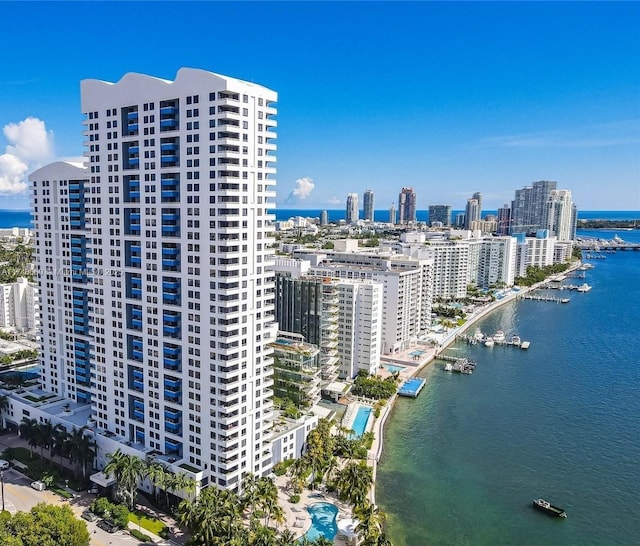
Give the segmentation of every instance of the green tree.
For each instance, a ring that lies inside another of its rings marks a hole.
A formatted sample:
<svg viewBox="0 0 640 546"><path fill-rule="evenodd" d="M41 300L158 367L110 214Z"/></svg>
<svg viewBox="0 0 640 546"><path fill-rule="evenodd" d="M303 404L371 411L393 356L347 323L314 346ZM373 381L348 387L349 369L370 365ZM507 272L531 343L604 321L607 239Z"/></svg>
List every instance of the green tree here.
<svg viewBox="0 0 640 546"><path fill-rule="evenodd" d="M96 455L96 445L95 441L85 434L86 428L85 426L80 429L73 428L69 437L69 447L70 459L72 463L76 464L81 468L84 479L86 480L87 476L87 467L88 463L92 463Z"/></svg>
<svg viewBox="0 0 640 546"><path fill-rule="evenodd" d="M70 435L60 423L53 428L52 435L51 457L60 456L60 463L62 466L62 457L69 457L70 453L71 445L69 441Z"/></svg>
<svg viewBox="0 0 640 546"><path fill-rule="evenodd" d="M373 482L372 475L372 469L366 465L365 461L354 462L349 463L336 474L336 485L340 493L342 498L348 500L350 504L357 508L365 504L369 490Z"/></svg>
<svg viewBox="0 0 640 546"><path fill-rule="evenodd" d="M129 455L122 452L119 448L116 452L107 454L108 462L103 471L105 476L109 477L113 476L117 482L116 498L124 501L132 512L135 507L135 499L139 481L146 475L146 465L143 460L133 455Z"/></svg>
<svg viewBox="0 0 640 546"><path fill-rule="evenodd" d="M7 395L0 395L0 412L1 420L0 425L2 430L6 429L5 414L6 411L9 407L9 400Z"/></svg>
<svg viewBox="0 0 640 546"><path fill-rule="evenodd" d="M76 518L69 506L56 506L42 503L33 507L29 513L19 512L11 518L0 518L0 543L4 546L89 546L90 537L86 524L83 520Z"/></svg>
<svg viewBox="0 0 640 546"><path fill-rule="evenodd" d="M29 446L30 450L30 455L33 459L33 448L38 446L39 437L39 433L38 428L39 424L36 419L30 419L24 416L19 426L19 431L20 437L26 440Z"/></svg>
<svg viewBox="0 0 640 546"><path fill-rule="evenodd" d="M44 458L44 450L45 448L49 449L52 444L52 440L54 425L49 421L39 424L36 430L37 443L41 450L41 457Z"/></svg>
<svg viewBox="0 0 640 546"><path fill-rule="evenodd" d="M362 546L377 546L379 539L383 532L383 527L386 517L384 513L379 510L376 506L370 503L365 503L354 510L355 514L359 522L356 527L356 531L361 540Z"/></svg>

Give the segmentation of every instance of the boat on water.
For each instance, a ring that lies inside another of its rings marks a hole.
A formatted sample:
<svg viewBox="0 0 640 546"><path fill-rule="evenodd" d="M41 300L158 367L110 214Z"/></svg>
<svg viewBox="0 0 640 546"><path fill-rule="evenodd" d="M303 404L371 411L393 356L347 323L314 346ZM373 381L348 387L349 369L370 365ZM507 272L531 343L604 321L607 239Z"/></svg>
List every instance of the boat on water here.
<svg viewBox="0 0 640 546"><path fill-rule="evenodd" d="M446 362L444 366L444 371L452 372L453 370L453 366L450 362Z"/></svg>
<svg viewBox="0 0 640 546"><path fill-rule="evenodd" d="M560 517L565 518L567 517L566 511L559 507L555 506L551 504L547 501L543 499L534 499L533 502L533 507L540 511L556 517Z"/></svg>
<svg viewBox="0 0 640 546"><path fill-rule="evenodd" d="M494 334L493 339L495 343L504 343L506 339L506 337L504 331L500 330L499 330Z"/></svg>
<svg viewBox="0 0 640 546"><path fill-rule="evenodd" d="M478 342L482 341L484 337L484 336L479 328L478 327L475 331L473 338L475 340Z"/></svg>
<svg viewBox="0 0 640 546"><path fill-rule="evenodd" d="M484 345L487 347L493 347L494 345L494 341L492 337L487 337L485 341L484 340Z"/></svg>
<svg viewBox="0 0 640 546"><path fill-rule="evenodd" d="M530 342L528 341L523 341L520 346L522 348L520 349L527 350L529 348L530 344Z"/></svg>
<svg viewBox="0 0 640 546"><path fill-rule="evenodd" d="M569 303L570 299L568 298L564 298L559 301L564 304Z"/></svg>
<svg viewBox="0 0 640 546"><path fill-rule="evenodd" d="M577 288L578 293L579 292L587 292L591 290L592 288L591 286L586 283L585 283L581 285Z"/></svg>
<svg viewBox="0 0 640 546"><path fill-rule="evenodd" d="M516 346L520 346L521 342L521 340L519 336L517 335L513 335L511 339L511 344Z"/></svg>

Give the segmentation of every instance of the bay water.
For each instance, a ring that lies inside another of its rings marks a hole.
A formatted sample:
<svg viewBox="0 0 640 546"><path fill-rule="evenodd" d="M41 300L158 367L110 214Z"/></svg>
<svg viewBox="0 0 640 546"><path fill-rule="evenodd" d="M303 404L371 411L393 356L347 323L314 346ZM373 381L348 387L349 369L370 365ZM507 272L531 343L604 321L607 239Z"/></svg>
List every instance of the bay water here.
<svg viewBox="0 0 640 546"><path fill-rule="evenodd" d="M385 428L383 453L376 483L376 500L388 515L388 530L395 546L449 545L619 545L640 544L640 373L640 251L624 251L591 261L596 267L586 272L586 279L570 279L572 284L588 283L594 287L587 293L549 291L549 295L570 297L568 305L524 300L504 305L476 325L487 335L501 329L531 342L529 350L496 346L492 348L457 343L445 352L450 355L467 356L478 363L472 376L444 373L441 361L432 363L421 373L428 381L418 399L399 399ZM568 511L568 519L552 518L531 508L533 498L543 497ZM610 232L599 230L578 233L609 239L616 233L628 242L640 242L640 232Z"/></svg>

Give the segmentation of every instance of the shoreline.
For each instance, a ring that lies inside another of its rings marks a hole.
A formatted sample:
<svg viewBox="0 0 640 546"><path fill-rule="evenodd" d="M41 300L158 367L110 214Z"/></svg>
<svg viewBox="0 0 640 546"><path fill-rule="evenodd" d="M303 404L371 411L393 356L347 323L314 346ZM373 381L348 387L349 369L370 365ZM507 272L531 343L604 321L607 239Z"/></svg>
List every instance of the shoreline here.
<svg viewBox="0 0 640 546"><path fill-rule="evenodd" d="M521 296L537 289L548 282L550 278L546 279L529 287L523 287L518 292L512 293L501 299L491 303L469 316L467 321L462 325L452 330L432 352L430 356L410 371L402 380L417 376L425 368L432 363L441 352L445 350L456 341L457 336L463 333L480 320L484 318L497 309L508 303L515 301ZM397 392L384 407L380 416L374 423L373 430L375 437L367 459L372 468L373 482L369 496L370 502L375 505L375 489L377 474L377 467L382 456L384 445L383 433L385 425L392 411L398 396ZM579 259L564 272L569 273L579 268L582 263Z"/></svg>

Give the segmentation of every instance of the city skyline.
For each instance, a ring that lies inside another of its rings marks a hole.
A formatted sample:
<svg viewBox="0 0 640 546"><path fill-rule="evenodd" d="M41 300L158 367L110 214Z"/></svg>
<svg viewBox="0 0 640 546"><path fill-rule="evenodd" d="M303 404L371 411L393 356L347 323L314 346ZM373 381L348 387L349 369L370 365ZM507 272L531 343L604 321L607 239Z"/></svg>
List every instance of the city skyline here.
<svg viewBox="0 0 640 546"><path fill-rule="evenodd" d="M10 25L5 36L5 67L0 84L0 208L29 209L26 175L55 159L82 158L81 115L78 105L81 79L94 78L117 82L131 71L173 80L179 67L192 66L260 83L279 91L279 167L277 204L279 208L344 209L347 193L374 190L377 209L388 210L403 186L414 187L420 211L432 204L450 204L460 210L475 191L483 193L483 209L495 210L512 199L514 190L538 180L557 180L560 187L570 188L579 210L640 210L640 122L637 106L640 84L635 58L640 47L640 6L636 3L501 3L497 4L445 3L253 3L250 14L243 5L220 3L162 3L165 8L172 6L187 24L175 27L170 50L163 49L163 36L150 30L127 34L127 40L108 40L109 47L88 49L83 43L87 36L114 38L122 32L119 16L104 3L3 3L6 20L30 21L30 34L40 36L36 42L23 40L20 25ZM213 18L243 21L243 41L219 39L214 45L206 28ZM128 17L146 21L146 29L157 28L167 13L147 4L127 3ZM56 63L42 63L42 42Z"/></svg>

